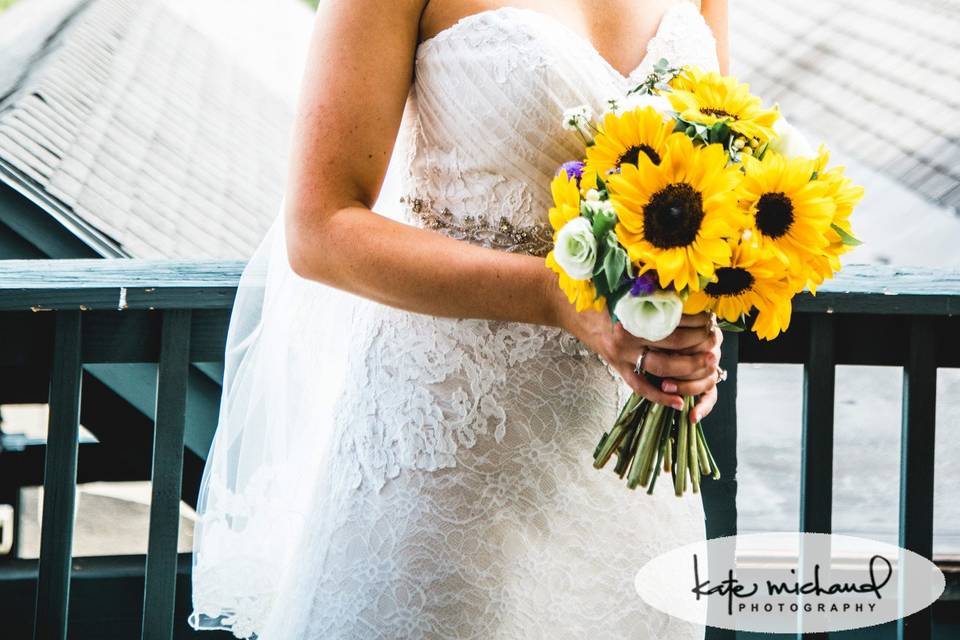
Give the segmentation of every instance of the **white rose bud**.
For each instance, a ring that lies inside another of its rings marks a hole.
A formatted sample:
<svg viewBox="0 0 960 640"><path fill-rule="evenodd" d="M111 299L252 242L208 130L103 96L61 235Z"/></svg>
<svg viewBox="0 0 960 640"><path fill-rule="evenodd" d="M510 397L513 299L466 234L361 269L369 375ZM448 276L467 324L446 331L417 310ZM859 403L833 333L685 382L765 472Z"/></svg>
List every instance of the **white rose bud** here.
<svg viewBox="0 0 960 640"><path fill-rule="evenodd" d="M615 210L611 200L592 200L588 199L583 203L582 207L592 215L600 214L615 215Z"/></svg>
<svg viewBox="0 0 960 640"><path fill-rule="evenodd" d="M557 262L570 277L576 280L586 280L592 278L597 256L598 249L596 239L593 233L591 222L583 217L577 217L566 223L558 233L554 250L554 257Z"/></svg>
<svg viewBox="0 0 960 640"><path fill-rule="evenodd" d="M781 115L773 125L774 131L778 134L778 139L771 141L771 147L779 153L788 158L802 157L807 158L813 158L817 155L804 135L794 127Z"/></svg>
<svg viewBox="0 0 960 640"><path fill-rule="evenodd" d="M671 335L679 325L683 309L683 302L675 292L661 290L645 295L635 296L628 294L623 296L617 303L614 310L615 314L625 329L633 336L650 341L660 341Z"/></svg>

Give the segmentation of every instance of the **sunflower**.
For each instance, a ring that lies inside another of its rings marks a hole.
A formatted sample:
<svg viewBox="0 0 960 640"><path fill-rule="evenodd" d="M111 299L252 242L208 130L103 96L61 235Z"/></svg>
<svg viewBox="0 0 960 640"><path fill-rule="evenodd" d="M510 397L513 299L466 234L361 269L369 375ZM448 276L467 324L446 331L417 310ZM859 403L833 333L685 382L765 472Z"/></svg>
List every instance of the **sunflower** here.
<svg viewBox="0 0 960 640"><path fill-rule="evenodd" d="M666 95L682 121L710 126L722 121L726 122L730 129L750 139L756 139L762 144L776 137L772 127L778 116L778 110L764 108L760 99L750 93L748 85L728 76L723 76L715 72L693 72L675 79L676 87Z"/></svg>
<svg viewBox="0 0 960 640"><path fill-rule="evenodd" d="M759 312L753 328L760 338L771 339L788 328L791 315L791 300L793 295L784 265L761 250L757 244L747 240L731 242L732 257L730 266L717 268L713 282L706 284L701 291L691 292L685 303L684 313L695 314L707 310L715 312L720 318L730 322L736 322L756 308Z"/></svg>
<svg viewBox="0 0 960 640"><path fill-rule="evenodd" d="M704 73L699 67L693 66L686 66L675 76L670 80L669 85L672 90L695 91L698 82L703 77Z"/></svg>
<svg viewBox="0 0 960 640"><path fill-rule="evenodd" d="M745 174L741 187L741 205L749 212L759 245L786 265L794 281L805 283L809 276L812 262L822 256L830 260L835 251L830 248L831 223L837 207L829 196L827 181L813 179L815 161L803 158L788 159L769 150L761 161L747 155L743 158Z"/></svg>
<svg viewBox="0 0 960 640"><path fill-rule="evenodd" d="M731 254L726 238L736 236L746 220L737 207L736 192L742 175L737 168L727 166L725 149L719 144L697 147L683 132L668 136L662 161L656 165L644 154L637 165L624 164L619 174L612 175L609 180L612 201L618 215L616 234L631 260L638 265L641 273L655 269L663 289L672 284L679 291L687 287L695 291L701 289L701 278L712 279L716 267L729 265Z"/></svg>
<svg viewBox="0 0 960 640"><path fill-rule="evenodd" d="M816 181L826 184L826 196L833 201L835 208L831 224L825 233L829 244L825 252L811 261L809 274L805 281L797 281L796 286L800 288L806 287L815 294L818 286L831 277L841 268L839 256L850 250L854 245L845 242L841 232L849 238L855 238L849 217L864 194L864 189L856 185L844 175L844 167L838 166L826 169L829 158L829 154L822 145L815 161Z"/></svg>
<svg viewBox="0 0 960 640"><path fill-rule="evenodd" d="M554 240L559 231L566 223L580 215L581 205L580 189L575 176L569 176L564 170L551 181L551 188L554 204L548 211L549 220L554 231Z"/></svg>
<svg viewBox="0 0 960 640"><path fill-rule="evenodd" d="M605 179L608 174L615 172L624 164L637 165L641 156L645 156L654 164L659 164L665 149L664 144L667 137L674 131L674 120L666 118L653 107L645 106L618 115L611 113L606 114L601 128L594 138L594 144L587 148L585 175L594 180L597 175Z"/></svg>

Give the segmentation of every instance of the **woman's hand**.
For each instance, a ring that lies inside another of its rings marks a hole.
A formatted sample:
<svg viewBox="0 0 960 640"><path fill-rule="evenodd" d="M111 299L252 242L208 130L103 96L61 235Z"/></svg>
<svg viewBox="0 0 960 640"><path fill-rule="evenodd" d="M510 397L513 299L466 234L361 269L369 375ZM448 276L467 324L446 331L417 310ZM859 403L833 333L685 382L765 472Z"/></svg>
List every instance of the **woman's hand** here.
<svg viewBox="0 0 960 640"><path fill-rule="evenodd" d="M652 351L644 358L644 367L646 371L662 377L661 390L670 393L678 393L682 395L700 396L690 415L691 422L697 423L711 412L717 400L717 386L719 378L719 365L723 335L708 314L699 314L695 316L683 316L680 327L669 337L660 343L653 344L653 348L663 348L669 351ZM676 354L701 358L701 368L693 375L686 377L670 374L659 374L655 368L660 357L670 358Z"/></svg>
<svg viewBox="0 0 960 640"><path fill-rule="evenodd" d="M662 341L652 342L638 338L627 332L619 322L612 324L607 312L588 311L577 312L557 287L556 310L557 324L574 335L617 371L632 390L649 400L681 410L684 395L700 395L699 400L691 413L691 420L697 422L710 413L716 401L716 390L722 333L713 324L709 314L685 315L675 332ZM642 352L646 352L643 363L644 371L663 378L659 388L646 376L635 371L636 364Z"/></svg>

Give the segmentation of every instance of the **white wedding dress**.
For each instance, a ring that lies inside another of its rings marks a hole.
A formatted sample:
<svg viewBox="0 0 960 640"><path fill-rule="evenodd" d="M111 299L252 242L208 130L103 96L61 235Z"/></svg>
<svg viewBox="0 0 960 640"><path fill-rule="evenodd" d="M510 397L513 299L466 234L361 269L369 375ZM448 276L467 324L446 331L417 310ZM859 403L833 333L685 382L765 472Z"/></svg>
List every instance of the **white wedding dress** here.
<svg viewBox="0 0 960 640"><path fill-rule="evenodd" d="M668 483L651 496L629 491L610 469L592 469L592 450L612 421L627 388L601 360L560 329L516 323L438 318L405 312L300 280L288 270L279 223L261 250L261 290L238 301L231 329L221 423L205 473L194 559L194 625L266 640L456 638L468 639L703 638L703 628L670 617L643 604L632 585L637 570L651 557L705 536L700 496L675 497ZM682 0L667 11L640 67L624 78L584 38L550 17L527 9L501 8L468 16L420 45L393 170L401 173L403 192L397 211L404 221L500 249L544 255L549 245L550 180L561 163L582 156L582 143L559 123L563 109L585 103L597 110L645 77L657 59L717 69L714 38L694 3ZM332 341L340 346L340 360L328 356Z"/></svg>

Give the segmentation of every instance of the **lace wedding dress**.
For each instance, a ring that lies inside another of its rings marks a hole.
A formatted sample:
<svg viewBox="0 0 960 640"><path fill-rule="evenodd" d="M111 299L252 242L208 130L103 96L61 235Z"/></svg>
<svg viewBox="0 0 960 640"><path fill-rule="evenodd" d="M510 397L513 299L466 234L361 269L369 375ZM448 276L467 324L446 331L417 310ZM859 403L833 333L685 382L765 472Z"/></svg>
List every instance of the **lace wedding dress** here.
<svg viewBox="0 0 960 640"><path fill-rule="evenodd" d="M193 625L266 640L384 638L630 638L701 639L703 629L649 608L636 595L633 582L637 570L656 554L705 536L699 496L677 499L666 485L652 496L629 491L612 472L592 469L592 450L628 390L610 368L563 330L517 323L439 318L405 312L299 280L286 265L282 226L277 224L247 271L231 324L221 421L204 476L195 544ZM549 247L550 180L559 164L582 155L582 142L560 127L562 110L585 102L597 111L645 76L658 59L716 69L715 41L695 5L684 0L667 10L640 66L625 78L582 37L546 14L503 7L468 16L419 46L400 142L390 169L402 173L402 196L392 203L404 221L498 249L544 255Z"/></svg>

